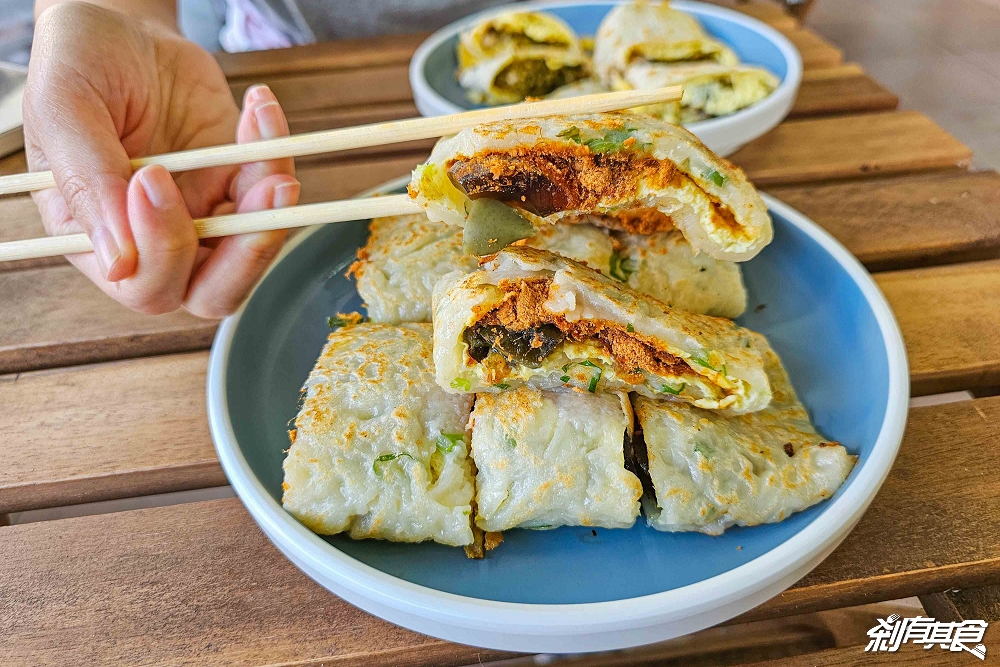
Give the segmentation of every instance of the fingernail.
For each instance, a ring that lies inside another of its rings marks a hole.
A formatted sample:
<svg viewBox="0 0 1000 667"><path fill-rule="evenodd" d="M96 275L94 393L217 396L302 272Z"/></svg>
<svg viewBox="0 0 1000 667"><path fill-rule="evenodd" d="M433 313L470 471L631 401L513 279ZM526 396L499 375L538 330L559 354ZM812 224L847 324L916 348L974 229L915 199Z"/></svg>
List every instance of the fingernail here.
<svg viewBox="0 0 1000 667"><path fill-rule="evenodd" d="M260 134L262 139L270 139L288 134L288 129L286 121L279 102L273 101L261 105L255 108L254 112Z"/></svg>
<svg viewBox="0 0 1000 667"><path fill-rule="evenodd" d="M299 181L284 183L275 187L272 204L274 208L281 208L293 205L297 202L301 187Z"/></svg>
<svg viewBox="0 0 1000 667"><path fill-rule="evenodd" d="M162 166L154 165L141 169L137 174L150 202L157 210L168 210L174 208L179 202L179 192L169 172Z"/></svg>
<svg viewBox="0 0 1000 667"><path fill-rule="evenodd" d="M97 228L92 235L92 241L99 264L106 279L110 274L115 265L121 257L121 251L114 237L108 228Z"/></svg>
<svg viewBox="0 0 1000 667"><path fill-rule="evenodd" d="M243 106L252 101L265 99L277 101L269 87L265 84L256 84L249 87L244 94Z"/></svg>

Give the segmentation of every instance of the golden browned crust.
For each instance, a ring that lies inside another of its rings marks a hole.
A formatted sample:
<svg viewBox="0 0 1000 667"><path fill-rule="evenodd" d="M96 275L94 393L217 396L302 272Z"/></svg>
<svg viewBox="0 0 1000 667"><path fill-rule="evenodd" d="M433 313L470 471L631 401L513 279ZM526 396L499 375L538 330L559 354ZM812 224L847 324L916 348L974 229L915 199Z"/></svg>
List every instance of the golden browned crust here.
<svg viewBox="0 0 1000 667"><path fill-rule="evenodd" d="M497 325L516 331L534 328L544 324L553 324L571 339L579 342L596 341L600 343L615 362L616 372L629 382L641 382L643 378L639 371L643 370L661 376L681 376L694 374L683 360L655 346L653 342L625 329L618 324L605 320L586 320L568 321L564 317L550 313L542 306L548 298L552 283L552 278L544 278L506 279L500 281L498 287L506 293L503 300L496 306L483 313L477 324Z"/></svg>

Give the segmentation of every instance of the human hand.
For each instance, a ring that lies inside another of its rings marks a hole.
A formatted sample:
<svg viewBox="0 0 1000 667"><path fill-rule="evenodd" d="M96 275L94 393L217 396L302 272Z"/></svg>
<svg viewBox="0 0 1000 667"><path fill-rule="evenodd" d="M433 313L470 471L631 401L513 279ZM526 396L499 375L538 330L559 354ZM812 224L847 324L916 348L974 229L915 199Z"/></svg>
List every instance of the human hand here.
<svg viewBox="0 0 1000 667"><path fill-rule="evenodd" d="M24 98L25 149L30 170L52 169L57 187L33 194L48 234L88 233L96 252L67 258L108 294L134 310L147 313L169 312L182 307L201 317L220 317L236 310L281 247L287 232L274 231L198 241L192 218L296 205L300 190L291 158L245 165L204 169L172 176L161 166L147 166L132 174L131 158L237 141L241 143L288 135L288 124L274 95L264 86L253 87L245 94L242 113L238 111L223 73L211 55L168 29L88 4L71 2L54 6L39 16Z"/></svg>

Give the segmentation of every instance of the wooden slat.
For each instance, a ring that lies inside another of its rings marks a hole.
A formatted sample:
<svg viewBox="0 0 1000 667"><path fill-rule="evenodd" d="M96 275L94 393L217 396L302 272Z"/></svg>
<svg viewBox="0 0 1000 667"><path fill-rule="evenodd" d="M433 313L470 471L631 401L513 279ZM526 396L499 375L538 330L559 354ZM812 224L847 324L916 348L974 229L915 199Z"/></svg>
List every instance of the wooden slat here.
<svg viewBox="0 0 1000 667"><path fill-rule="evenodd" d="M51 367L205 348L209 346L216 324L182 312L152 317L135 313L111 300L73 267L64 264L17 271L0 271L0 311L6 315L0 322L0 374ZM408 173L418 161L413 157L402 157L383 161L349 162L323 165L300 173L304 203L350 196L393 177Z"/></svg>
<svg viewBox="0 0 1000 667"><path fill-rule="evenodd" d="M26 195L15 196L0 198L0 218L3 222L0 226L0 242L19 240L44 236L46 232L40 218L37 207L31 197ZM0 262L0 271L53 265L60 264L65 264L66 260L60 256L8 262Z"/></svg>
<svg viewBox="0 0 1000 667"><path fill-rule="evenodd" d="M929 649L925 649L920 645L906 644L894 652L869 653L864 651L865 644L855 646L830 649L809 654L759 662L741 664L741 667L800 667L804 665L811 667L868 667L874 665L881 667L954 667L958 665L966 665L999 664L988 654L986 662L980 662L968 654L957 654L940 648L936 645Z"/></svg>
<svg viewBox="0 0 1000 667"><path fill-rule="evenodd" d="M791 588L743 618L747 619L793 614L899 598L956 587L971 587L1000 582L1000 523L992 520L1000 510L1000 478L983 462L1000 453L1000 441L994 436L1000 419L1000 398L990 398L911 409L904 442L889 477L866 514L841 546L815 570Z"/></svg>
<svg viewBox="0 0 1000 667"><path fill-rule="evenodd" d="M834 114L855 113L891 110L898 106L898 98L862 72L858 72L855 67L816 69L809 72L826 76L803 79L795 104L789 113L791 118ZM300 80L297 88L288 90L281 83L277 84L293 132L306 132L363 123L384 121L412 117L418 114L408 95L409 90L404 71L399 71L394 75L399 78L378 94L399 99L397 101L372 104L360 104L350 107L312 108L315 103L307 94L298 92L305 86ZM300 110L303 106L311 110Z"/></svg>
<svg viewBox="0 0 1000 667"><path fill-rule="evenodd" d="M920 600L928 614L940 621L949 622L959 622L967 620L983 620L991 623L1000 620L1000 586L993 585L975 588L961 589L951 589L944 592L920 596Z"/></svg>
<svg viewBox="0 0 1000 667"><path fill-rule="evenodd" d="M851 250L870 270L876 271L1000 257L1000 176L995 172L971 172L955 170L899 177L871 179L806 186L778 186L766 188L769 193L802 212L828 230Z"/></svg>
<svg viewBox="0 0 1000 667"><path fill-rule="evenodd" d="M227 78L257 80L284 74L299 74L312 71L326 71L352 69L390 65L407 64L418 46L431 33L416 33L405 35L392 35L362 39L347 39L324 43L273 50L241 53L217 53L216 58Z"/></svg>
<svg viewBox="0 0 1000 667"><path fill-rule="evenodd" d="M316 164L298 170L297 175L302 185L301 203L309 203L350 197L387 181L410 173L427 155L410 155L404 154L377 160L365 160Z"/></svg>
<svg viewBox="0 0 1000 667"><path fill-rule="evenodd" d="M178 665L192 660L205 665L255 664L260 665L301 661L307 664L411 664L476 662L476 650L448 645L400 630L358 611L324 591L301 574L268 543L236 499L230 499L4 528L0 547L0 576L5 583L0 618L10 619L0 638L0 653L10 665L135 662L138 655L149 665ZM1000 580L1000 524L990 519L1000 514L1000 480L984 462L1000 457L995 431L1000 414L1000 397L914 409L903 448L885 486L855 530L827 560L795 586L745 617L764 618L929 592L947 586L972 587ZM72 624L66 622L67 600L72 607Z"/></svg>
<svg viewBox="0 0 1000 667"><path fill-rule="evenodd" d="M804 69L830 67L840 64L843 59L843 51L823 38L812 30L802 27L790 30L784 30L783 34L791 41L798 50L801 56Z"/></svg>
<svg viewBox="0 0 1000 667"><path fill-rule="evenodd" d="M1000 385L1000 286L1000 260L970 263L875 274L875 278L892 306L905 340L910 364L913 395L929 394L970 388Z"/></svg>
<svg viewBox="0 0 1000 667"><path fill-rule="evenodd" d="M152 318L133 313L109 299L70 266L66 265L0 273L0 312L11 314L0 322L0 372L15 372L71 364L195 349L207 346L215 325L181 313ZM879 279L898 315L908 341L915 394L1000 384L1000 350L989 332L998 326L1000 275L992 263L882 274ZM306 201L335 196L344 196L398 174L406 174L415 160L403 155L392 162L364 162L322 165L300 172ZM919 241L890 243L884 228L864 226L867 214L866 189L848 188L847 194L862 203L851 218L845 214L839 231L851 247L867 248L879 261L894 262L892 252L919 254ZM945 207L939 223L942 229L953 228L952 241L939 243L940 257L963 245L953 240L968 232L967 246L994 253L999 243L987 217L974 225L962 223L970 209ZM915 221L931 220L937 203L913 208ZM910 185L886 186L887 207ZM838 197L837 191L825 190L812 204L819 208ZM901 208L896 217L882 216L886 221L905 225L907 210ZM872 202L882 202L875 187ZM916 234L929 226L913 225ZM965 296L952 298L955 289ZM990 176L965 176L987 180Z"/></svg>
<svg viewBox="0 0 1000 667"><path fill-rule="evenodd" d="M788 121L734 153L729 159L743 168L755 183L761 186L855 177L879 173L890 174L968 165L971 160L971 151L926 116L916 111L893 112Z"/></svg>
<svg viewBox="0 0 1000 667"><path fill-rule="evenodd" d="M7 473L0 473L0 512L196 487L202 475L216 483L218 471L204 453L210 450L202 413L175 417L182 422L172 422L163 415L100 389L109 377L121 373L125 398L132 389L132 381L152 385L165 396L197 394L197 402L202 402L206 355L191 354L21 375L17 381L0 386L0 405L37 405L54 425L78 422L82 415L116 413L121 424L135 425L141 441L151 433L170 433L179 428L191 437L168 463L146 467L136 462L142 455L120 445L104 430L85 431L83 450L92 451L96 462L80 459L78 468L59 473L66 459L55 455L50 466L35 463L35 454L53 442L64 442L73 456L78 444L60 431L32 428L16 439L23 445L11 457ZM897 315L908 349L913 394L920 394L1000 384L1000 341L989 333L1000 326L1000 261L875 275ZM123 322L107 317L84 328L82 339L68 339L50 352L50 356L91 355L95 360L143 355L143 349L123 349L115 343L135 327L134 319ZM60 275L50 300L27 295L4 312L49 305L90 284L70 266L59 269L14 273L13 277L36 273L33 283L51 282L45 271ZM106 298L72 298L73 311L102 313L109 309L124 310ZM34 423L19 408L0 416L0 433ZM31 331L53 337L64 335L65 317L51 324L49 318L39 318ZM24 342L22 348L0 357L0 363L28 365L22 359L35 348ZM169 329L148 343L168 352L179 334ZM205 330L202 346L207 346L211 323L194 322ZM19 481L41 486L31 493L18 486ZM4 294L4 277L0 275L0 295ZM101 332L100 338L92 332L96 325Z"/></svg>
<svg viewBox="0 0 1000 667"><path fill-rule="evenodd" d="M295 134L370 123L374 123L416 117L420 115L415 105L409 100L399 102L389 102L373 106L366 105L310 111L290 112L287 116L291 132Z"/></svg>
<svg viewBox="0 0 1000 667"><path fill-rule="evenodd" d="M208 432L204 387L208 353L200 352L14 375L0 376L0 432L11 446L0 474L0 513L223 485L227 483L217 459Z"/></svg>
<svg viewBox="0 0 1000 667"><path fill-rule="evenodd" d="M105 295L76 269L68 264L0 273L0 312L3 316L0 326L0 373L104 360L205 348L209 345L216 326L215 322L197 318L183 311L157 316L147 316L133 312Z"/></svg>
<svg viewBox="0 0 1000 667"><path fill-rule="evenodd" d="M898 97L883 87L853 64L828 68L809 70L805 72L795 103L789 114L791 118L843 113L854 113L880 111L895 109L898 104Z"/></svg>
<svg viewBox="0 0 1000 667"><path fill-rule="evenodd" d="M771 0L708 0L710 3L736 10L770 25L775 28L782 31L791 30L798 27L799 22L779 5Z"/></svg>
<svg viewBox="0 0 1000 667"><path fill-rule="evenodd" d="M787 122L738 152L732 159L746 169L750 177L760 185L778 185L784 183L856 176L879 172L889 174L965 163L969 159L970 151L924 116L916 112L889 113ZM387 147L383 157L352 158L361 161L336 167L334 172L327 172L329 160L320 160L323 164L304 163L299 172L305 185L304 197L312 201L348 196L380 182L371 178L381 171L375 159L386 160L385 179L403 174L424 157L426 148L411 155L396 147ZM0 216L9 221L0 231L0 240L12 240L39 235L43 230L28 197L0 198ZM309 170L319 168L329 180L326 186L312 177ZM911 189L904 197L919 202L920 198ZM344 123L361 119L358 115L347 117L345 110ZM991 201L978 210L992 210ZM968 204L975 207L976 198L971 198ZM932 226L926 233L936 234ZM314 191L308 183L317 183ZM0 264L0 270L12 267ZM47 264L57 260L42 260Z"/></svg>
<svg viewBox="0 0 1000 667"><path fill-rule="evenodd" d="M413 633L370 617L323 590L289 564L262 536L236 499L3 528L0 569L5 591L0 600L0 655L5 666L49 664L240 665L315 664L324 659L327 665L459 665L499 657L496 652L450 644Z"/></svg>
<svg viewBox="0 0 1000 667"><path fill-rule="evenodd" d="M22 150L0 159L0 175L5 175L9 174L22 173L27 171L27 165L24 151Z"/></svg>
<svg viewBox="0 0 1000 667"><path fill-rule="evenodd" d="M284 108L290 112L311 111L327 108L354 105L374 105L398 102L408 102L412 100L408 79L406 64L399 64L348 70L324 71L314 73L290 74L264 79ZM235 99L241 99L244 91L250 85L250 81L237 81L230 84Z"/></svg>

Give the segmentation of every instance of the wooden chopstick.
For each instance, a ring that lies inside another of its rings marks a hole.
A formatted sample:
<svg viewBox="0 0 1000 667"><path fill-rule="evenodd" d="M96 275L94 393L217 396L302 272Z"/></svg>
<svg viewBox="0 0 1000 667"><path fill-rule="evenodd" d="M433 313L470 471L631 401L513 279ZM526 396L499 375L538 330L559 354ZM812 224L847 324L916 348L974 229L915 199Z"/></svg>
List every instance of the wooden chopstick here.
<svg viewBox="0 0 1000 667"><path fill-rule="evenodd" d="M657 89L612 92L562 99L536 101L483 109L430 118L416 118L308 133L250 143L216 146L132 159L133 170L152 164L162 165L172 172L317 154L447 136L467 127L492 122L552 115L598 113L679 100L683 91L682 85ZM0 177L0 195L39 190L56 186L51 172L45 171Z"/></svg>
<svg viewBox="0 0 1000 667"><path fill-rule="evenodd" d="M365 219L369 218L418 213L424 210L405 194L343 200L237 214L231 214L194 220L199 238L209 238L239 234ZM88 236L82 233L0 243L0 262L85 253L93 251L93 246Z"/></svg>

